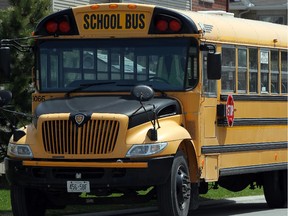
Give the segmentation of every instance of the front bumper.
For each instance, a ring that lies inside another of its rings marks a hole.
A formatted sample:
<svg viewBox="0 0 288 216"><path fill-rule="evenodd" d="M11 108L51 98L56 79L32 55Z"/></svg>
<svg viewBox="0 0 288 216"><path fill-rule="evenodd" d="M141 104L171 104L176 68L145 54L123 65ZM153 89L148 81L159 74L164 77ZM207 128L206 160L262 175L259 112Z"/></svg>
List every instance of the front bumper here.
<svg viewBox="0 0 288 216"><path fill-rule="evenodd" d="M70 166L69 161L61 162L60 165L56 162L57 166L53 166L54 162L49 162L44 166L42 162L26 163L22 161L9 158L5 158L6 177L9 183L15 185L21 185L29 187L60 191L67 189L67 181L75 181L80 180L89 181L90 183L91 190L102 188L135 188L145 186L153 186L162 184L166 182L170 174L173 161L173 156L150 159L144 162L142 160L141 163L147 164L146 168L133 168L133 162L129 162L129 166L125 167L125 161L121 168L117 167L108 167L109 162L102 162L107 166L101 166L101 162L95 162L96 166L92 167L78 166L72 166L76 164L72 161ZM85 162L81 162L81 164L85 165ZM90 166L94 162L89 162Z"/></svg>

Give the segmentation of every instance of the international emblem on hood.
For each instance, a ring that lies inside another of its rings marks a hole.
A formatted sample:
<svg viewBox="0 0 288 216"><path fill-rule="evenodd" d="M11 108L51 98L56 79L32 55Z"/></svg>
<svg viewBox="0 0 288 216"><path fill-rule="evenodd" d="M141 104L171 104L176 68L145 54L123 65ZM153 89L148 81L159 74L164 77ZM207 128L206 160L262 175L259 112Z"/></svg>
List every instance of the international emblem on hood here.
<svg viewBox="0 0 288 216"><path fill-rule="evenodd" d="M74 118L76 123L76 124L81 125L83 122L85 118L85 115L83 114L76 114Z"/></svg>
<svg viewBox="0 0 288 216"><path fill-rule="evenodd" d="M83 113L71 113L70 116L70 120L79 127L83 126L84 124L90 120L91 116L92 115L88 115Z"/></svg>

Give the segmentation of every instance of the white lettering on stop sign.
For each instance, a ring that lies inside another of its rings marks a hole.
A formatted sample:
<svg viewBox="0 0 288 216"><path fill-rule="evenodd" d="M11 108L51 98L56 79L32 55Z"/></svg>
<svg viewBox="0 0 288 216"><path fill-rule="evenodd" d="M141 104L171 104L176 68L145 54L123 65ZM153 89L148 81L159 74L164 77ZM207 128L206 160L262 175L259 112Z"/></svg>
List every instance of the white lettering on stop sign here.
<svg viewBox="0 0 288 216"><path fill-rule="evenodd" d="M229 127L232 127L234 122L234 100L232 95L228 95L226 105L226 116L227 122Z"/></svg>

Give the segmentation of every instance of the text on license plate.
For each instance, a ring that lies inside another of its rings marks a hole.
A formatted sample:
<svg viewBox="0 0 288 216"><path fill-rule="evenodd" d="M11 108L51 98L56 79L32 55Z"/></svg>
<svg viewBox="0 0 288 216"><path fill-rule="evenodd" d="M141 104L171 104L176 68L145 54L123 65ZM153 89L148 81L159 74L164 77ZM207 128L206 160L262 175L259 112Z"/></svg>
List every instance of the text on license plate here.
<svg viewBox="0 0 288 216"><path fill-rule="evenodd" d="M80 193L85 192L89 193L90 191L90 182L88 181L67 181L67 192L72 193Z"/></svg>

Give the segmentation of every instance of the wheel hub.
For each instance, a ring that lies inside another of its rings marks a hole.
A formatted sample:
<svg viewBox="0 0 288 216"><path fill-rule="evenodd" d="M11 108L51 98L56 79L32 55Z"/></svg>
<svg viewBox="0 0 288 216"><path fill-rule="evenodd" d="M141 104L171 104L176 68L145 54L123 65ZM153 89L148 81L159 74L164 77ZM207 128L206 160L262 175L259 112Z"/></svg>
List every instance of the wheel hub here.
<svg viewBox="0 0 288 216"><path fill-rule="evenodd" d="M177 174L176 184L177 196L178 204L180 209L183 210L187 204L186 201L189 200L190 196L190 193L191 189L189 177L181 165L178 169Z"/></svg>

